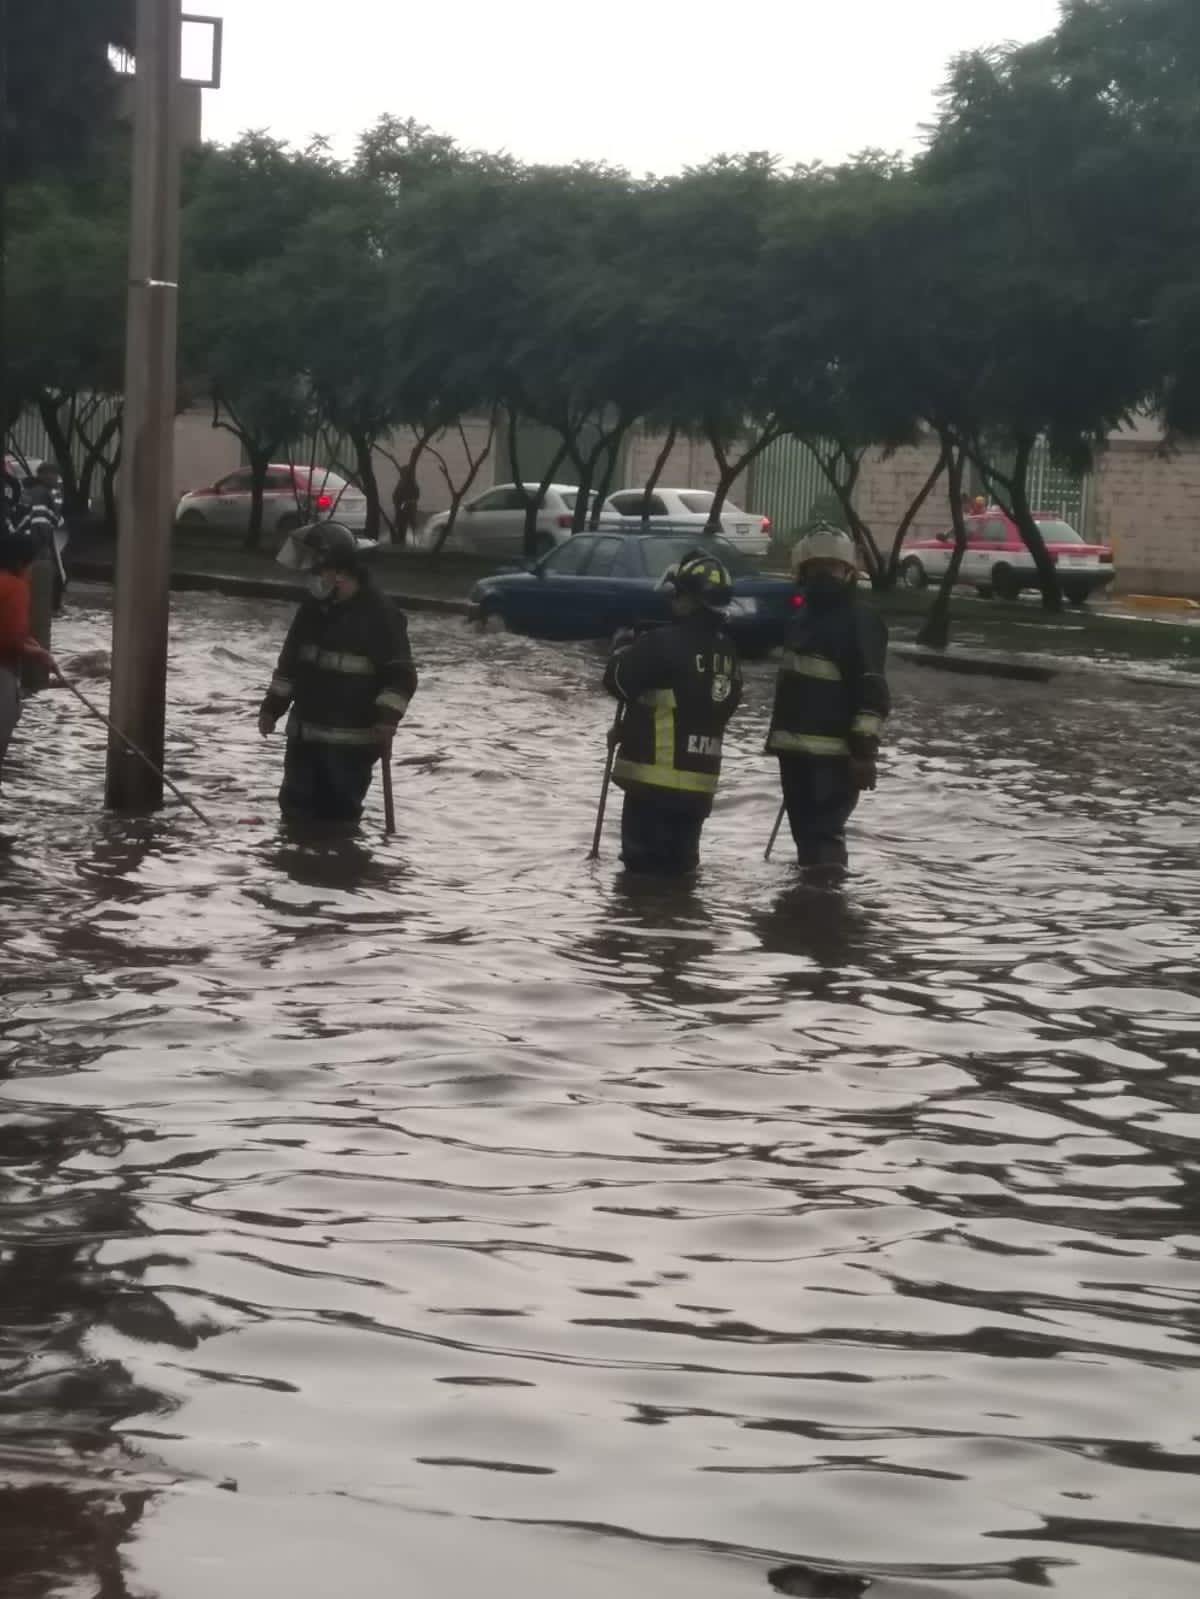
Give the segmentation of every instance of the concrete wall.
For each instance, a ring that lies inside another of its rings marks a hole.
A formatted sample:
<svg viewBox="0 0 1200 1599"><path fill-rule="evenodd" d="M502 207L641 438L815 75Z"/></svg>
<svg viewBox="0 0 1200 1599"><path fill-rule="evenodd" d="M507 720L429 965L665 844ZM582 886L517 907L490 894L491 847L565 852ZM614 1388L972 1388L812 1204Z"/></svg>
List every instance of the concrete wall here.
<svg viewBox="0 0 1200 1599"><path fill-rule="evenodd" d="M188 491L211 486L243 464L241 448L234 436L223 429L214 429L211 424L211 409L183 411L176 419L174 435L174 464L173 469L176 498Z"/></svg>
<svg viewBox="0 0 1200 1599"><path fill-rule="evenodd" d="M663 487L705 489L716 490L719 474L710 446L703 442L681 439L676 442L659 480ZM648 480L659 452L666 441L666 435L639 431L632 437L627 450L623 482L615 487L640 487ZM738 491L744 488L744 478L735 484L733 494L736 503L739 499Z"/></svg>
<svg viewBox="0 0 1200 1599"><path fill-rule="evenodd" d="M1162 445L1153 439L1113 439L1097 463L1094 491L1096 537L1114 546L1119 591L1136 593L1175 594L1200 598L1200 446L1191 445L1164 454Z"/></svg>
<svg viewBox="0 0 1200 1599"><path fill-rule="evenodd" d="M935 442L914 449L900 451L889 457L880 452L870 452L862 465L855 501L856 510L873 532L882 551L886 554L905 514L937 462L939 447ZM946 482L943 478L934 488L913 525L913 533L932 535L945 531L950 524Z"/></svg>

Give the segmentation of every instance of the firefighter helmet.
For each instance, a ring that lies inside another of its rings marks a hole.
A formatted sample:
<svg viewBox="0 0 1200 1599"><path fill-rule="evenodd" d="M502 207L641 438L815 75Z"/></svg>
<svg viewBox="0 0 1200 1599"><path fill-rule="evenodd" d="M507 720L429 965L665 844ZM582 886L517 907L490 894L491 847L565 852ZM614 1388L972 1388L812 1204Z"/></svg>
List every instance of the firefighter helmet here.
<svg viewBox="0 0 1200 1599"><path fill-rule="evenodd" d="M818 560L837 561L853 571L857 571L857 552L853 541L847 533L831 524L821 523L800 537L793 547L791 554L791 566L794 575L798 575L807 562Z"/></svg>
<svg viewBox="0 0 1200 1599"><path fill-rule="evenodd" d="M672 587L677 595L694 597L707 607L717 609L727 606L732 598L732 581L728 569L717 557L696 551L684 559L677 568L668 573L664 581Z"/></svg>
<svg viewBox="0 0 1200 1599"><path fill-rule="evenodd" d="M353 533L339 522L321 522L298 529L287 537L277 556L277 562L291 570L310 571L325 569L352 572L358 568L360 557L359 545Z"/></svg>

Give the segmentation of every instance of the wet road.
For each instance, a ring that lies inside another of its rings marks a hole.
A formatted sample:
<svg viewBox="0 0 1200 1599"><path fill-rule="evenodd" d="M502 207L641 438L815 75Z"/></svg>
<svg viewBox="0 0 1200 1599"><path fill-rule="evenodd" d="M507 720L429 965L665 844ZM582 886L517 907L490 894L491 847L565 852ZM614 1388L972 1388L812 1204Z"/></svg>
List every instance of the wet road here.
<svg viewBox="0 0 1200 1599"><path fill-rule="evenodd" d="M696 890L630 892L615 872L615 830L598 867L585 862L608 707L595 690L596 657L417 619L412 630L424 681L396 754L401 838L384 844L373 813L360 842L307 850L278 837L272 812L280 745L260 743L252 719L287 612L197 597L177 603L171 719L172 773L220 824L210 833L177 808L148 823L101 817L103 738L64 694L43 695L23 722L3 815L19 812L23 845L0 869L3 977L0 1052L0 1593L7 1599L390 1599L399 1595L798 1595L895 1599L1184 1599L1200 1582L1200 1095L1200 836L1192 762L1200 700L1162 687L992 685L899 668L899 709L883 786L859 814L855 875L843 890L812 890L760 856L776 801L761 745L768 678L751 687ZM84 607L58 631L62 657L107 645L107 616Z"/></svg>

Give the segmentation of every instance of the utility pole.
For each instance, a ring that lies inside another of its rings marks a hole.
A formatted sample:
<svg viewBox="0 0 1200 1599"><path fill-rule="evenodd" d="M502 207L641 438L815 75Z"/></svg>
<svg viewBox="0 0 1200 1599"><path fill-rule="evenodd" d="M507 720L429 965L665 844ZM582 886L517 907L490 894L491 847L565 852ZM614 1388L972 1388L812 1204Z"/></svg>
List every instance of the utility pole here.
<svg viewBox="0 0 1200 1599"><path fill-rule="evenodd" d="M181 97L181 0L137 0L132 205L122 462L120 470L110 712L114 725L160 769L164 764L165 708L168 638L179 256L179 104ZM163 782L114 735L109 738L105 803L110 809L136 812L160 807L163 799Z"/></svg>

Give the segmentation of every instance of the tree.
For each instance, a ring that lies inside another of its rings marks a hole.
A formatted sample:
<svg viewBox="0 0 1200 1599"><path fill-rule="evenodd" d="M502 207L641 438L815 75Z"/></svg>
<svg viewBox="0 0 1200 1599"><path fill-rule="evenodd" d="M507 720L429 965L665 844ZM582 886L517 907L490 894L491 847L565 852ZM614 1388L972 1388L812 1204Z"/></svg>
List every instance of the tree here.
<svg viewBox="0 0 1200 1599"><path fill-rule="evenodd" d="M955 266L974 287L979 338L977 423L958 430L958 441L994 488L1017 525L1038 570L1046 609L1063 607L1056 569L1044 545L1028 495L1028 467L1038 439L1045 436L1056 459L1077 471L1087 469L1113 429L1125 421L1151 385L1151 371L1134 275L1126 268L1126 225L1119 204L1132 176L1126 140L1111 106L1059 72L1051 43L975 54L956 62L922 175L963 225Z"/></svg>
<svg viewBox="0 0 1200 1599"><path fill-rule="evenodd" d="M7 61L8 177L15 182L79 171L103 156L108 132L117 117L121 80L111 64L110 51L115 47L133 51L136 0L90 0L83 6L76 0L9 0L4 20Z"/></svg>

